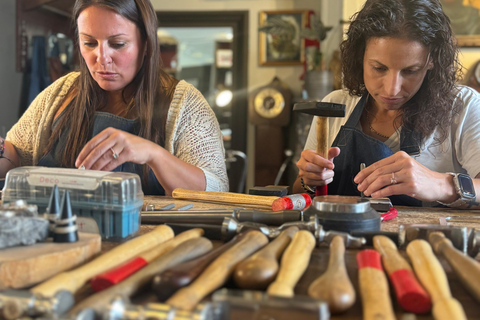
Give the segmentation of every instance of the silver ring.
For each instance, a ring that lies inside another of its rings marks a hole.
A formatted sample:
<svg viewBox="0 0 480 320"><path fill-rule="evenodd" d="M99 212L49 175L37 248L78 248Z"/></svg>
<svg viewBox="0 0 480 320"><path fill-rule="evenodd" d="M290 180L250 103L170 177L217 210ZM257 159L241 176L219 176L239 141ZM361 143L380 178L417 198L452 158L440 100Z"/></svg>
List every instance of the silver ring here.
<svg viewBox="0 0 480 320"><path fill-rule="evenodd" d="M392 172L391 182L391 186L392 185L397 183L397 180L395 178L394 172Z"/></svg>
<svg viewBox="0 0 480 320"><path fill-rule="evenodd" d="M118 154L115 152L113 148L110 148L110 149L112 152L113 158L116 159L118 158Z"/></svg>

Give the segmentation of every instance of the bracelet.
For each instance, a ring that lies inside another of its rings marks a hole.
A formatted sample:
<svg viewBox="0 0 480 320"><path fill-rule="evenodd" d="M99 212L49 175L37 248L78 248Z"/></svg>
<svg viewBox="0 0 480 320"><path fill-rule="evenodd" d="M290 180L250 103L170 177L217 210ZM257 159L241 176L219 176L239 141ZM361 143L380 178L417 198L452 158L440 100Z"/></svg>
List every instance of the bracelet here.
<svg viewBox="0 0 480 320"><path fill-rule="evenodd" d="M16 166L12 160L4 156L5 148L5 140L2 138L0 138L0 159L5 159L9 161L15 168Z"/></svg>
<svg viewBox="0 0 480 320"><path fill-rule="evenodd" d="M305 184L303 178L300 179L300 180L302 188L303 188L308 194L313 195L316 193L316 187L311 187Z"/></svg>

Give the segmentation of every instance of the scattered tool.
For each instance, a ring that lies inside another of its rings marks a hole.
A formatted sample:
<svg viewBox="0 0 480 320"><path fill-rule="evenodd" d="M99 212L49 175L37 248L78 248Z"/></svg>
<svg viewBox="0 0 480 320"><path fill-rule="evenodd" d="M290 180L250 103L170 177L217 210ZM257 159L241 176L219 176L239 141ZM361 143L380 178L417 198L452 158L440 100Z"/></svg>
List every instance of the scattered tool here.
<svg viewBox="0 0 480 320"><path fill-rule="evenodd" d="M181 243L189 239L201 237L205 231L199 228L195 228L181 233L172 239L144 252L130 260L91 279L91 287L97 292L115 285L147 265L154 260L177 246Z"/></svg>
<svg viewBox="0 0 480 320"><path fill-rule="evenodd" d="M212 249L213 245L208 239L202 237L200 238L192 238L181 243L170 251L166 253L123 281L105 290L90 296L78 304L71 310L70 314L74 315L84 309L93 309L97 315L101 314L106 305L108 305L113 298L120 294L126 296L131 297L140 290L145 288L156 274L173 266L183 262L200 256L206 253Z"/></svg>
<svg viewBox="0 0 480 320"><path fill-rule="evenodd" d="M381 215L372 208L368 199L354 196L325 195L327 196L316 196L313 200L312 205L304 211L304 217L318 215L319 223L327 230L333 230L347 232L354 230L373 231L380 230Z"/></svg>
<svg viewBox="0 0 480 320"><path fill-rule="evenodd" d="M357 263L359 271L358 274L359 280L359 288L362 301L363 313L363 320L369 320L381 319L384 320L396 320L389 293L388 283L381 264L380 255L376 250L367 249L359 252L356 256Z"/></svg>
<svg viewBox="0 0 480 320"><path fill-rule="evenodd" d="M69 192L67 189L64 193L63 202L60 211L60 217L55 222L55 226L53 232L53 241L55 242L64 243L69 242L69 243L78 241L78 229L76 223L76 216L72 212L72 208L70 202L70 197Z"/></svg>
<svg viewBox="0 0 480 320"><path fill-rule="evenodd" d="M318 244L324 242L330 242L332 237L337 235L343 237L347 246L353 248L360 248L365 242L365 238L355 237L343 232L331 231L324 231L323 227L319 224L316 215L310 216L309 221L287 222L278 227L271 227L263 224L247 222L240 223L232 218L225 218L222 227L222 235L224 239L231 239L236 234L243 230L252 229L259 230L270 238L275 238L284 230L292 226L298 227L299 229L308 230L313 234Z"/></svg>
<svg viewBox="0 0 480 320"><path fill-rule="evenodd" d="M274 212L266 211L239 209L226 209L222 210L192 210L184 212L170 211L158 212L160 211L141 211L141 219L142 223L150 224L173 223L184 223L193 224L197 223L204 224L214 224L221 225L225 217L235 218L238 222L244 222L248 221L252 222L261 223L273 226L279 226L287 222L301 221L303 218L302 212L298 210L287 210Z"/></svg>
<svg viewBox="0 0 480 320"><path fill-rule="evenodd" d="M289 227L281 232L279 236L277 237L263 248L236 266L233 276L235 282L240 289L263 290L273 281L277 275L279 267L278 259L287 247L298 230L298 227Z"/></svg>
<svg viewBox="0 0 480 320"><path fill-rule="evenodd" d="M152 231L131 240L114 248L108 252L85 264L73 270L61 273L34 287L29 292L21 291L14 295L12 291L6 292L0 292L0 306L3 306L3 313L6 319L19 319L22 315L39 316L53 314L58 314L67 310L72 307L73 301L72 296L91 278L113 267L130 259L140 252L144 251L166 241L174 236L172 229L164 225L160 225Z"/></svg>
<svg viewBox="0 0 480 320"><path fill-rule="evenodd" d="M371 232L367 231L353 231L349 233L354 236L365 237L367 241L367 245L373 245L373 237L377 235L382 235L387 237L394 241L400 249L404 249L412 240L421 239L427 240L430 233L438 231L444 233L447 238L451 240L454 247L465 253L467 253L474 258L480 252L480 233L478 230L470 229L470 231L467 227L453 226L443 226L435 224L409 224L407 225L399 225L398 232L389 232L375 231Z"/></svg>
<svg viewBox="0 0 480 320"><path fill-rule="evenodd" d="M464 311L460 303L452 297L446 275L440 263L434 255L431 247L427 241L423 240L414 240L408 244L406 250L418 278L430 295L433 305L432 313L436 320L449 320L453 319L458 320L467 319Z"/></svg>
<svg viewBox="0 0 480 320"><path fill-rule="evenodd" d="M396 294L397 300L402 308L409 312L418 313L426 313L430 311L432 305L430 297L423 287L419 283L408 262L399 253L395 244L392 240L384 236L375 236L373 239L374 248L381 254L383 265L389 277Z"/></svg>
<svg viewBox="0 0 480 320"><path fill-rule="evenodd" d="M329 129L328 117L345 117L346 110L346 106L342 104L314 101L312 102L301 102L294 105L293 111L296 111L316 116L317 121L316 124L316 134L317 142L316 151L323 159L328 159L328 150L330 146L328 143ZM322 186L317 186L316 191L316 195L318 196L327 194L327 185Z"/></svg>
<svg viewBox="0 0 480 320"><path fill-rule="evenodd" d="M301 230L296 233L291 242L283 254L279 271L275 281L268 286L267 293L271 295L286 297L294 297L294 288L298 281L305 271L308 266L311 254L315 246L316 241L311 232L305 230Z"/></svg>
<svg viewBox="0 0 480 320"><path fill-rule="evenodd" d="M152 288L160 302L165 301L179 289L188 285L204 271L211 262L241 240L246 233L240 234L230 241L202 256L175 266L156 275L153 279Z"/></svg>
<svg viewBox="0 0 480 320"><path fill-rule="evenodd" d="M444 257L449 263L464 286L475 298L480 303L480 264L474 259L465 255L457 249L453 247L452 242L446 238L444 234L440 232L434 232L429 235L429 241L436 254Z"/></svg>
<svg viewBox="0 0 480 320"><path fill-rule="evenodd" d="M354 288L347 274L344 255L345 255L345 247L343 238L339 236L335 236L330 244L330 255L327 269L322 275L312 282L308 289L308 295L317 299L326 301L332 314L344 312L354 304L356 296Z"/></svg>
<svg viewBox="0 0 480 320"><path fill-rule="evenodd" d="M243 239L213 261L192 284L179 290L170 298L165 303L182 310L193 310L200 300L213 291L223 285L232 272L235 266L241 261L268 243L267 237L258 231L254 230L246 234Z"/></svg>
<svg viewBox="0 0 480 320"><path fill-rule="evenodd" d="M198 191L177 188L173 190L172 197L178 199L198 200L216 202L222 203L241 204L261 206L275 211L288 210L302 210L310 204L310 197L303 195L301 197L298 195L292 195L284 197L262 196L251 195L229 192L220 192Z"/></svg>

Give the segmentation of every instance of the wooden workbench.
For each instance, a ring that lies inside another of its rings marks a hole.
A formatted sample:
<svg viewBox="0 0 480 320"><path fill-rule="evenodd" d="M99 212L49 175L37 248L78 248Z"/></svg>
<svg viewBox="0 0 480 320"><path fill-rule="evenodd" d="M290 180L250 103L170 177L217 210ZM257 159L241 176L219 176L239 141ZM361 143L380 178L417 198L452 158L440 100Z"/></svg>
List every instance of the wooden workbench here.
<svg viewBox="0 0 480 320"><path fill-rule="evenodd" d="M391 231L396 232L400 224L426 223L431 224L439 224L439 217L456 216L476 216L480 217L480 210L471 210L473 211L435 208L427 208L397 207L398 213L398 217L390 221L382 222L381 227L382 231ZM447 274L453 297L460 301L467 315L468 319L476 319L480 320L480 303L474 300L470 294L462 287L458 279L448 264L444 259L439 258ZM306 295L309 284L326 270L328 263L328 246L315 249L312 255L308 269L300 280L295 290L297 295ZM353 307L343 314L331 316L332 320L352 320L362 319L361 301L359 296L358 285L358 271L355 258L356 254L359 250L347 249L345 259L349 276L357 292L357 300ZM176 208L189 204L193 204L192 210L202 210L209 209L238 208L239 206L180 200L176 200L169 197L158 197L146 196L144 202L145 206L150 204L160 207L172 203L176 204ZM408 314L399 307L394 298L392 300L397 317L397 319L401 319ZM474 219L471 223L451 223L452 225L465 226L480 229L480 218L477 223ZM417 315L416 319L420 320L433 319L432 315L429 314L425 315ZM142 225L141 230L141 234L150 230L155 226ZM406 257L405 251L401 252ZM390 291L393 297L392 287Z"/></svg>

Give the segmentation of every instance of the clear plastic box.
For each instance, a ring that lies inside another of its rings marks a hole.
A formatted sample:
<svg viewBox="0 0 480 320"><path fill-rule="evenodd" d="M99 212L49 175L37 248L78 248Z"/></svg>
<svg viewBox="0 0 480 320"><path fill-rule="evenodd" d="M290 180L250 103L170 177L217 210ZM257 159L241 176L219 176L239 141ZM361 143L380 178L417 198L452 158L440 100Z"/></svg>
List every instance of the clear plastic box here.
<svg viewBox="0 0 480 320"><path fill-rule="evenodd" d="M55 168L39 167L20 167L11 170L7 173L3 190L3 203L9 203L20 199L25 200L28 204L37 205L39 214L44 213L47 208L52 188L57 185L62 199L65 190L69 190L72 212L78 216L93 218L96 222L103 239L120 240L135 234L139 230L140 222L140 211L143 204L143 193L139 175L131 173Z"/></svg>

